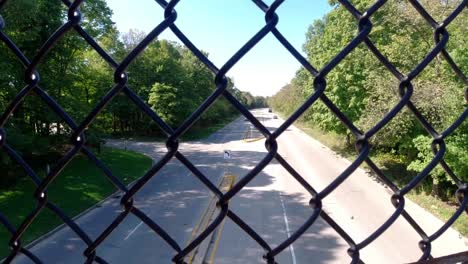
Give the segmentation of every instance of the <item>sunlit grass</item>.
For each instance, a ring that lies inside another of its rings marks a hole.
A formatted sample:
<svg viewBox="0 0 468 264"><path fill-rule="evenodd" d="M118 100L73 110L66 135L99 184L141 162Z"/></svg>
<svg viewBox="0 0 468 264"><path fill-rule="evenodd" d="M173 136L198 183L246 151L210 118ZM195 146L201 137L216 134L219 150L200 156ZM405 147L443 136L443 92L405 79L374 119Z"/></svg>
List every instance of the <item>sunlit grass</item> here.
<svg viewBox="0 0 468 264"><path fill-rule="evenodd" d="M218 121L218 122L208 126L198 127L194 127L190 129L187 133L182 136L182 139L185 140L191 141L192 140L200 140L206 138L215 132L224 127L231 122L235 120L240 116L238 115L232 115L234 116L227 117Z"/></svg>
<svg viewBox="0 0 468 264"><path fill-rule="evenodd" d="M421 193L412 192L407 195L411 200L427 210L437 217L445 222L455 213L458 207L447 203L440 200L435 197ZM456 221L453 226L456 230L460 232L463 236L468 237L468 214L462 213Z"/></svg>
<svg viewBox="0 0 468 264"><path fill-rule="evenodd" d="M393 182L400 187L409 181L412 175L407 169L400 157L390 153L373 153L372 159ZM305 123L301 122L297 122L294 124L306 133L342 156L349 159L355 159L355 150L346 144L345 136L340 136L332 133L324 132ZM458 208L457 205L443 201L422 191L412 191L406 196L411 200L443 221L447 221L455 212ZM468 215L464 212L457 220L452 227L466 237L468 236ZM364 168L368 168L365 164Z"/></svg>
<svg viewBox="0 0 468 264"><path fill-rule="evenodd" d="M50 201L60 207L69 217L73 217L102 200L117 190L100 169L85 157L80 155L73 159L50 186L47 194ZM7 190L0 190L0 212L4 213L14 226L18 227L25 218L34 208L36 204L33 198L35 187L33 183L29 178L25 177L20 180L17 184ZM151 159L141 154L133 152L107 148L104 148L102 153L97 156L121 181L127 184L143 175L148 170L152 163ZM24 245L59 225L62 221L47 209L43 211L29 228L22 239ZM8 244L10 237L5 228L0 225L0 259L8 253Z"/></svg>

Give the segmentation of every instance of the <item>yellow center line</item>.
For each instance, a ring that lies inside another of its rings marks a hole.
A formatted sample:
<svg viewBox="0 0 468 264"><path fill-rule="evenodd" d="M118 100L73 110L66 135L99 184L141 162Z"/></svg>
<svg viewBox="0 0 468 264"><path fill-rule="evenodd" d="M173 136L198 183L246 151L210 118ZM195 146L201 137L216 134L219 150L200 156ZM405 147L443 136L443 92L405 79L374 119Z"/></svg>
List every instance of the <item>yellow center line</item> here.
<svg viewBox="0 0 468 264"><path fill-rule="evenodd" d="M216 210L216 195L213 194L208 205L205 209L200 219L192 232L191 237L188 241L187 245L193 241L196 237L196 236L204 231L212 221L212 218ZM212 234L210 239L206 239L202 244L206 241L211 241L215 239L213 246L208 245L206 252L202 252L205 253L198 256L204 258L206 254L210 251L210 248L213 248L210 258L210 263L212 263L218 247L221 233L225 220L225 218L221 223L219 227ZM233 175L225 175L222 179L218 187L223 193L227 192L231 189L235 181L236 177ZM200 244L197 248L192 251L188 257L187 264L193 264L198 254Z"/></svg>
<svg viewBox="0 0 468 264"><path fill-rule="evenodd" d="M215 235L216 237L210 257L208 263L210 264L214 263L214 259L218 248L222 232L226 218L224 218L217 230ZM224 177L229 181L229 185L224 188L223 192L226 192L230 190L234 184L236 177L233 175L228 175Z"/></svg>
<svg viewBox="0 0 468 264"><path fill-rule="evenodd" d="M250 124L248 128L246 131L242 140L244 143L248 143L257 141L261 140L265 138L266 137L262 136L255 138L249 138L249 133L251 137L252 136L253 136L252 126Z"/></svg>

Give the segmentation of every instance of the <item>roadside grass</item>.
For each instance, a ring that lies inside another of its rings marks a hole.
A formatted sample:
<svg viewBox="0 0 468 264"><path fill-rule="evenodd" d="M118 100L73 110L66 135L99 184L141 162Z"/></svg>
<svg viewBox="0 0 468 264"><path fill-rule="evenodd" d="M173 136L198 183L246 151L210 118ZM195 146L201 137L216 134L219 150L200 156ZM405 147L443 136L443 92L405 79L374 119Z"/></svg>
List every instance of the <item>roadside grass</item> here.
<svg viewBox="0 0 468 264"><path fill-rule="evenodd" d="M161 141L161 142L168 139L162 136L142 136L138 135L134 136L114 136L110 135L112 136L107 136L104 138L110 139L121 140L125 140L143 142L150 142Z"/></svg>
<svg viewBox="0 0 468 264"><path fill-rule="evenodd" d="M117 190L98 167L84 156L80 155L74 158L51 184L47 193L48 199L63 210L70 218L75 216L107 197ZM24 177L16 184L7 190L0 190L0 210L11 222L17 228L27 216L35 208L36 203L33 197L35 186L28 177ZM108 148L103 148L101 153L96 156L123 182L127 184L142 176L152 163L151 159L139 153ZM56 227L63 222L48 209L44 209L22 237L21 241L24 246ZM10 252L7 246L11 235L0 224L0 260ZM41 176L42 178L45 172L40 172Z"/></svg>
<svg viewBox="0 0 468 264"><path fill-rule="evenodd" d="M407 195L410 200L411 200L436 216L440 219L444 221L448 220L456 212L457 206L444 202L430 195L427 195L423 193L412 192ZM463 235L463 236L468 237L468 217L467 213L463 212L459 218L457 219L452 227Z"/></svg>
<svg viewBox="0 0 468 264"><path fill-rule="evenodd" d="M399 187L409 182L415 175L406 169L404 157L400 157L395 154L391 153L374 152L370 154L372 159L381 169L383 173ZM453 200L446 202L439 199L427 193L424 189L424 182L407 195L408 198L440 219L445 222L455 213L459 205ZM356 152L353 147L347 145L345 137L332 133L324 132L317 128L311 126L306 123L298 121L294 125L312 137L344 157L352 160L356 158ZM468 215L464 212L455 222L452 227L466 237L468 237ZM368 166L364 163L363 167L366 171L370 171Z"/></svg>
<svg viewBox="0 0 468 264"><path fill-rule="evenodd" d="M234 116L227 117L220 120L217 123L206 126L197 125L197 123L186 132L181 138L184 141L192 141L204 139L225 126L239 117L239 115L232 115ZM142 142L164 141L168 138L161 136L144 136L137 135L133 136L107 136L107 138L113 139L137 141Z"/></svg>
<svg viewBox="0 0 468 264"><path fill-rule="evenodd" d="M238 115L235 115L221 119L218 123L213 124L209 126L196 126L196 125L187 131L187 133L182 136L182 140L187 141L191 141L204 139L225 126L235 120L240 116Z"/></svg>

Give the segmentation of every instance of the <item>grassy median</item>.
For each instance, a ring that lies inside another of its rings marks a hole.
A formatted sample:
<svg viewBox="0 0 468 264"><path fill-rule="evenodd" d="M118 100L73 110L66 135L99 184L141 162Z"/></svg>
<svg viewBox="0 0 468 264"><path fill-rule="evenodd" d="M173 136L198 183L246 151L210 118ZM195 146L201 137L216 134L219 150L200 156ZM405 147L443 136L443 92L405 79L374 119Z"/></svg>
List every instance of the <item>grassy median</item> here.
<svg viewBox="0 0 468 264"><path fill-rule="evenodd" d="M74 158L61 173L55 181L50 185L48 193L49 200L60 207L68 216L73 217L112 194L116 189L107 179L99 168L98 168L84 156L79 155ZM103 148L102 153L97 156L114 174L126 184L142 176L147 169L151 166L151 159L141 154L133 152L107 148ZM32 198L35 188L30 179L25 177L19 181L16 185L6 190L0 190L0 211L5 214L15 227L19 226L23 219L32 211L36 204ZM27 244L37 238L61 224L61 220L47 209L44 210L27 230L22 239L23 244ZM0 260L7 255L8 249L6 246L10 238L9 234L0 224Z"/></svg>

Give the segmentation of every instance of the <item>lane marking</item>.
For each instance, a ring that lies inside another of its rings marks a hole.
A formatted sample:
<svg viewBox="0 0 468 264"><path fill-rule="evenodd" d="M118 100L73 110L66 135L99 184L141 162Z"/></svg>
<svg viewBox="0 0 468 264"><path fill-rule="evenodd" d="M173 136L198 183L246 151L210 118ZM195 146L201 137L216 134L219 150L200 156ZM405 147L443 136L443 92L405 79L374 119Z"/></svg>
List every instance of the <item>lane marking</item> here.
<svg viewBox="0 0 468 264"><path fill-rule="evenodd" d="M131 230L129 234L123 239L126 240L130 238L130 236L132 236L134 232L138 231L137 230L143 223L141 220L140 222L135 228ZM192 173L190 173L186 176L188 176L192 175Z"/></svg>
<svg viewBox="0 0 468 264"><path fill-rule="evenodd" d="M212 264L214 263L214 259L219 246L221 235L224 225L225 221L227 217L222 221L222 222L219 227L217 231L216 232L216 239L214 243L213 247L209 260L208 264Z"/></svg>
<svg viewBox="0 0 468 264"><path fill-rule="evenodd" d="M219 245L221 233L226 217L216 229L212 232L210 236L189 254L187 262L188 264L197 263L201 260L201 263L206 263L206 259L210 253L209 263L212 263ZM188 240L187 245L191 243L197 236L205 230L212 221L217 210L216 204L217 200L217 196L213 194L207 206L202 214L200 219L192 232L191 238ZM236 176L230 175L225 175L221 180L218 186L219 189L224 193L231 189L235 181ZM208 242L208 245L204 244ZM202 252L198 251L202 250Z"/></svg>
<svg viewBox="0 0 468 264"><path fill-rule="evenodd" d="M253 138L245 139L241 140L245 143L248 143L258 141L266 138L264 137L259 137L257 138Z"/></svg>
<svg viewBox="0 0 468 264"><path fill-rule="evenodd" d="M292 237L291 236L290 228L289 227L289 223L287 217L286 210L282 196L281 191L279 191L279 195L283 213L283 218L284 218L287 235L288 238ZM297 264L294 248L293 244L290 244L289 246L291 254L292 262L292 264Z"/></svg>
<svg viewBox="0 0 468 264"><path fill-rule="evenodd" d="M254 138L253 139L254 128L252 124L251 123L245 132L242 140L244 143L248 143L253 142L264 139L266 138L263 136L258 137ZM262 117L260 116L254 116L257 118Z"/></svg>
<svg viewBox="0 0 468 264"><path fill-rule="evenodd" d="M209 264L213 264L214 263L214 259L219 246L222 231L227 217L223 219L223 220L218 228L216 232L216 236L215 241L212 247L212 251L208 262ZM228 180L228 185L223 187L221 190L224 194L225 193L231 189L234 184L236 177L233 175L228 175L224 177Z"/></svg>
<svg viewBox="0 0 468 264"><path fill-rule="evenodd" d="M258 137L254 138L248 136L248 135L251 130L250 127L246 132L242 140L244 143L248 143L253 142L264 139L266 138L263 136ZM250 133L251 135L253 134L251 133Z"/></svg>
<svg viewBox="0 0 468 264"><path fill-rule="evenodd" d="M143 223L142 220L135 228L131 230L129 234L123 239L126 240L127 240Z"/></svg>

